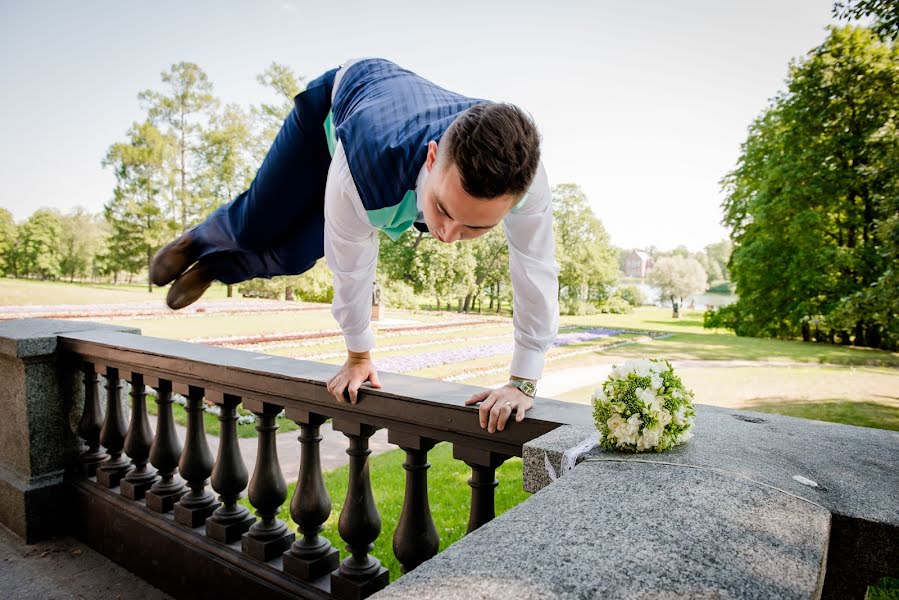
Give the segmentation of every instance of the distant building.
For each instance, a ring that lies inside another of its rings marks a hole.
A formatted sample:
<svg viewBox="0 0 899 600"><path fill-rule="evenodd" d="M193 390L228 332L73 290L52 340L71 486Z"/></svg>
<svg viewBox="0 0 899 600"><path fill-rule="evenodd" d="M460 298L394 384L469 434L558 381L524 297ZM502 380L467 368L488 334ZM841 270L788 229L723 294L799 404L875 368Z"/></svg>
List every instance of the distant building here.
<svg viewBox="0 0 899 600"><path fill-rule="evenodd" d="M653 265L653 261L649 254L641 251L633 251L625 258L624 265L624 272L626 277L645 278L652 269Z"/></svg>

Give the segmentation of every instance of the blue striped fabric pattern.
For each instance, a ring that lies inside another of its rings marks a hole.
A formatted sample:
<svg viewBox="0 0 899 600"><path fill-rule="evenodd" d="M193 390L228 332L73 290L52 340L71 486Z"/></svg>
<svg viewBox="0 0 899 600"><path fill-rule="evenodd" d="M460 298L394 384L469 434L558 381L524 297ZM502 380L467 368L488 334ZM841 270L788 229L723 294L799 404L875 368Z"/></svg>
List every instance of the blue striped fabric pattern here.
<svg viewBox="0 0 899 600"><path fill-rule="evenodd" d="M371 211L395 206L402 202L408 191L414 190L418 174L426 159L428 142L433 140L438 142L455 118L470 107L489 101L465 96L444 89L385 59L368 59L353 64L343 76L332 105L333 122L337 137L341 140L353 178L365 209Z"/></svg>

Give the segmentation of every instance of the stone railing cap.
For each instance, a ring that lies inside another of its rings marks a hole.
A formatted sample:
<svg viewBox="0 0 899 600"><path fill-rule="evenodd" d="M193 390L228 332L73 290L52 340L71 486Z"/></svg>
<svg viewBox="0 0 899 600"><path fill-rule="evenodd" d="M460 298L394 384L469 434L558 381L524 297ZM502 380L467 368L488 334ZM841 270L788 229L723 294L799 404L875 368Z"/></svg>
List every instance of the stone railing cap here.
<svg viewBox="0 0 899 600"><path fill-rule="evenodd" d="M54 353L57 348L57 337L61 334L88 331L103 330L139 334L141 330L137 328L88 322L53 319L17 319L0 322L0 355L18 358L25 358L49 355Z"/></svg>
<svg viewBox="0 0 899 600"><path fill-rule="evenodd" d="M584 463L554 483L462 539L372 597L372 600L470 600L476 598L514 598L522 600L576 600L587 598L657 599L662 598L816 598L820 596L830 531L830 513L822 507L764 485L715 471L655 463Z"/></svg>
<svg viewBox="0 0 899 600"><path fill-rule="evenodd" d="M840 515L899 526L899 468L899 432L696 404L697 416L693 440L669 452L634 454L604 451L598 448L589 452L583 459L599 460L667 462L725 471L765 483L819 504ZM545 464L546 459L558 470L561 454L589 436L599 436L593 427L564 426L524 444L524 488L533 492L550 483Z"/></svg>

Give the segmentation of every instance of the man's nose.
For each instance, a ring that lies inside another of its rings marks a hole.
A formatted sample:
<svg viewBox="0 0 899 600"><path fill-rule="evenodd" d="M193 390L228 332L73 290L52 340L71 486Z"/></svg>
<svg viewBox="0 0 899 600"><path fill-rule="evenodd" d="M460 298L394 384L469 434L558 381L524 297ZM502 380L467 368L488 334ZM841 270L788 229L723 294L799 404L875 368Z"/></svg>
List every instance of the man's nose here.
<svg viewBox="0 0 899 600"><path fill-rule="evenodd" d="M453 242L458 241L461 237L463 226L459 224L454 221L450 221L446 223L444 230L444 237L446 242Z"/></svg>

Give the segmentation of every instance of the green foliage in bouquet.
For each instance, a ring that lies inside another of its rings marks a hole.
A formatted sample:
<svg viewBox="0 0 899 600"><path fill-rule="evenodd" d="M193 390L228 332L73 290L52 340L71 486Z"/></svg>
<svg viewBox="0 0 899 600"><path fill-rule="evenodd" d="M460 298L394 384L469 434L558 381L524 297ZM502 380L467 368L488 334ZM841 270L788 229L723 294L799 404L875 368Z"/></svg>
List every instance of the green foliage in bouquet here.
<svg viewBox="0 0 899 600"><path fill-rule="evenodd" d="M695 413L693 406L693 393L686 388L667 360L655 359L640 359L626 362L623 366L614 366L607 380L593 394L594 419L601 436L600 445L603 449L636 452L652 450L658 452L667 450L690 439Z"/></svg>

